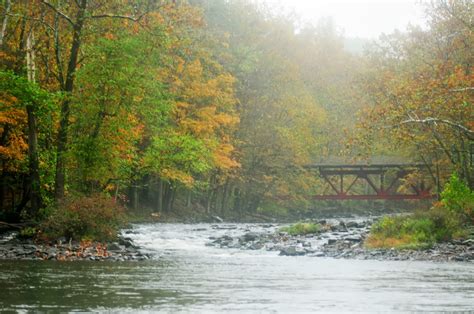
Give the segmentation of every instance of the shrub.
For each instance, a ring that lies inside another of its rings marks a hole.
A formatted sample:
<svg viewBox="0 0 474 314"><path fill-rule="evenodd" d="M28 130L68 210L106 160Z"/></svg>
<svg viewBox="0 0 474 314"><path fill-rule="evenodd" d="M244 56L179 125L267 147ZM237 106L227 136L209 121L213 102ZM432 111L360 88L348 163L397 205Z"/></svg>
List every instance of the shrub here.
<svg viewBox="0 0 474 314"><path fill-rule="evenodd" d="M474 224L474 191L471 191L469 187L461 180L455 172L446 184L441 194L442 199L441 203L448 209L463 216L463 217L467 223Z"/></svg>
<svg viewBox="0 0 474 314"><path fill-rule="evenodd" d="M290 226L280 228L280 231L285 232L286 232L291 235L303 235L310 234L319 233L321 229L321 225L314 223L305 223L299 222L301 223L297 223Z"/></svg>
<svg viewBox="0 0 474 314"><path fill-rule="evenodd" d="M424 248L432 246L435 242L447 241L451 239L464 236L465 234L463 227L462 221L456 213L451 212L443 207L434 207L428 211L419 211L410 216L385 217L373 225L369 236L366 241L366 246L373 248Z"/></svg>
<svg viewBox="0 0 474 314"><path fill-rule="evenodd" d="M22 229L21 229L18 236L23 239L33 238L37 233L37 229L34 227L26 227Z"/></svg>
<svg viewBox="0 0 474 314"><path fill-rule="evenodd" d="M124 208L116 203L111 198L98 194L86 197L72 197L67 199L56 207L51 210L49 216L40 224L39 228L41 232L40 236L47 239L56 239L60 237L64 237L68 239L80 240L84 239L102 241L109 241L116 238L118 230L125 222Z"/></svg>

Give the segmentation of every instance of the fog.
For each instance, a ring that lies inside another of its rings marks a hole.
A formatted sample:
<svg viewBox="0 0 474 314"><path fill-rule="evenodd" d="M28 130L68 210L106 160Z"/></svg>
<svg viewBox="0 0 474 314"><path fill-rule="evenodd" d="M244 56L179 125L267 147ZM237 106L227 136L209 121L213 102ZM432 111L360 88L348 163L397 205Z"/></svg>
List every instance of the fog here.
<svg viewBox="0 0 474 314"><path fill-rule="evenodd" d="M347 37L357 37L371 39L377 38L381 33L391 33L396 29L404 31L409 24L416 25L423 25L424 17L424 6L421 1L413 0L404 0L400 1L386 0L339 0L335 1L325 0L257 0L271 8L274 12L286 12L290 14L295 14L302 23L308 23L315 24L319 19L328 17L332 18L340 31Z"/></svg>

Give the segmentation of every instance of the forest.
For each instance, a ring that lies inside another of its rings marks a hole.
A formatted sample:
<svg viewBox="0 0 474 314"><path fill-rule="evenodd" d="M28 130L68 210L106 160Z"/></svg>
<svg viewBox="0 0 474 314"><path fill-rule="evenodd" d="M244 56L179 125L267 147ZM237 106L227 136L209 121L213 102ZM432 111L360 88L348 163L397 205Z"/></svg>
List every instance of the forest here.
<svg viewBox="0 0 474 314"><path fill-rule="evenodd" d="M321 19L317 25L302 25L289 15L275 13L271 7L248 0L217 1L207 0L172 1L34 0L2 0L0 9L0 221L15 222L27 220L44 221L56 216L59 209L74 211L80 206L109 220L122 211L145 210L162 214L185 210L230 217L246 214L269 214L307 211L328 203L315 203L309 198L324 189L324 183L306 165L336 160L366 161L378 157L407 160L427 164L433 192L439 195L453 172L471 192L474 186L474 109L472 105L474 74L474 6L470 0L449 1L439 0L425 3L427 27L413 26L406 32L394 32L367 43L363 53L354 48L330 19Z"/></svg>

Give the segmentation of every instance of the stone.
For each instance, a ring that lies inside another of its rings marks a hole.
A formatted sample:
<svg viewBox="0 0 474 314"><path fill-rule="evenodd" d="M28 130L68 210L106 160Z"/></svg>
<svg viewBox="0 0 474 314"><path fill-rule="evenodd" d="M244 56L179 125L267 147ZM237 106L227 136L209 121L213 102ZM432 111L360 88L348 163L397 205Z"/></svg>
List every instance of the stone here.
<svg viewBox="0 0 474 314"><path fill-rule="evenodd" d="M123 249L118 243L114 242L107 245L107 250L110 251L122 251Z"/></svg>
<svg viewBox="0 0 474 314"><path fill-rule="evenodd" d="M264 246L264 244L259 242L255 242L257 243L252 243L248 248L251 250L259 250L263 248Z"/></svg>
<svg viewBox="0 0 474 314"><path fill-rule="evenodd" d="M354 221L350 221L348 222L344 225L348 228L358 228L360 227L358 223Z"/></svg>
<svg viewBox="0 0 474 314"><path fill-rule="evenodd" d="M354 242L360 242L362 239L363 238L359 235L354 235L346 237L345 236L344 240Z"/></svg>
<svg viewBox="0 0 474 314"><path fill-rule="evenodd" d="M258 234L254 232L249 232L245 234L242 237L243 241L246 242L254 241L258 238Z"/></svg>
<svg viewBox="0 0 474 314"><path fill-rule="evenodd" d="M474 239L468 239L464 241L461 243L464 245L472 245L470 246L474 245Z"/></svg>
<svg viewBox="0 0 474 314"><path fill-rule="evenodd" d="M125 246L127 248L138 248L138 247L134 245L133 240L130 238L127 237L123 238L119 238L118 244Z"/></svg>
<svg viewBox="0 0 474 314"><path fill-rule="evenodd" d="M306 254L306 251L298 248L295 246L290 246L288 247L282 248L279 254L281 256L301 256Z"/></svg>
<svg viewBox="0 0 474 314"><path fill-rule="evenodd" d="M233 225L212 225L211 228L217 230L233 230L237 229L237 226Z"/></svg>

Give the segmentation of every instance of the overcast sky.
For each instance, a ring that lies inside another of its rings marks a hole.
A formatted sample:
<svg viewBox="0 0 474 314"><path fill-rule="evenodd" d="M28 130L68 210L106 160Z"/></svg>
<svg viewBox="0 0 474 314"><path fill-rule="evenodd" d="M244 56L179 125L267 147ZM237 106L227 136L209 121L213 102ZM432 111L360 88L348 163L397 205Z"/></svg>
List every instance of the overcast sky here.
<svg viewBox="0 0 474 314"><path fill-rule="evenodd" d="M257 0L267 3L274 8L281 5L289 12L293 10L305 21L311 22L315 22L322 17L332 17L336 25L341 29L346 37L351 37L376 38L382 33L392 33L395 29L404 30L409 23L416 25L423 25L423 6L419 4L420 0L312 0Z"/></svg>

